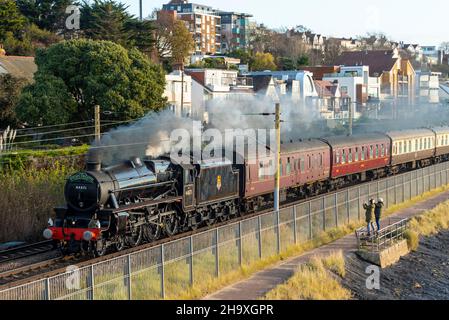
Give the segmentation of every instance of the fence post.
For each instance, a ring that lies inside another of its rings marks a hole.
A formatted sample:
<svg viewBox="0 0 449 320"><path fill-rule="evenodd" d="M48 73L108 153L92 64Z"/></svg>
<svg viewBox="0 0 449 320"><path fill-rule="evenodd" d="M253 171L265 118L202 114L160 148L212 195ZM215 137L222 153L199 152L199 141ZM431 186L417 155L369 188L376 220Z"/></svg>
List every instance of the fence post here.
<svg viewBox="0 0 449 320"><path fill-rule="evenodd" d="M239 259L239 265L242 266L243 264L243 252L242 254L243 248L243 244L242 227L242 222L240 221L238 225L239 225L239 245L238 249Z"/></svg>
<svg viewBox="0 0 449 320"><path fill-rule="evenodd" d="M261 235L262 237L261 222L261 218L262 217L258 216L258 244L259 254L259 258L262 259L262 240Z"/></svg>
<svg viewBox="0 0 449 320"><path fill-rule="evenodd" d="M357 189L357 203L358 217L358 221L362 220L361 219L361 211L360 200L361 202L360 196L361 198L360 190L360 186L358 186Z"/></svg>
<svg viewBox="0 0 449 320"><path fill-rule="evenodd" d="M91 294L91 300L94 300L95 290L94 285L95 287L94 276L94 265L91 265L90 268L90 278Z"/></svg>
<svg viewBox="0 0 449 320"><path fill-rule="evenodd" d="M276 222L277 240L277 253L280 254L281 252L281 246L280 229L280 211L279 209L276 213Z"/></svg>
<svg viewBox="0 0 449 320"><path fill-rule="evenodd" d="M50 289L50 287L49 278L46 278L45 281L45 300L51 300Z"/></svg>
<svg viewBox="0 0 449 320"><path fill-rule="evenodd" d="M293 225L294 235L294 243L296 244L298 243L297 230L297 213L296 206L297 205L293 206L293 217L294 221Z"/></svg>
<svg viewBox="0 0 449 320"><path fill-rule="evenodd" d="M215 250L216 255L215 259L216 269L216 276L218 279L219 275L219 235L218 228L215 229L216 249L216 252Z"/></svg>
<svg viewBox="0 0 449 320"><path fill-rule="evenodd" d="M128 283L128 300L132 300L132 290L131 285L132 287L131 270L131 256L132 255L128 254L127 259L127 265Z"/></svg>
<svg viewBox="0 0 449 320"><path fill-rule="evenodd" d="M165 265L165 256L164 258L165 252L165 247L163 243L161 246L161 295L162 299L165 299L165 272L164 267L165 269L164 263Z"/></svg>
<svg viewBox="0 0 449 320"><path fill-rule="evenodd" d="M190 262L189 271L190 283L192 287L194 283L193 266L193 236L190 236L189 238L189 242L190 258Z"/></svg>
<svg viewBox="0 0 449 320"><path fill-rule="evenodd" d="M323 231L326 231L326 200L324 196L322 198L322 209L323 225Z"/></svg>
<svg viewBox="0 0 449 320"><path fill-rule="evenodd" d="M334 211L335 215L335 220L336 225L337 229L339 226L338 209L338 193L335 193L334 197L335 209Z"/></svg>
<svg viewBox="0 0 449 320"><path fill-rule="evenodd" d="M309 201L308 204L308 210L309 226L309 240L312 240L313 238L312 222L311 205L311 201Z"/></svg>

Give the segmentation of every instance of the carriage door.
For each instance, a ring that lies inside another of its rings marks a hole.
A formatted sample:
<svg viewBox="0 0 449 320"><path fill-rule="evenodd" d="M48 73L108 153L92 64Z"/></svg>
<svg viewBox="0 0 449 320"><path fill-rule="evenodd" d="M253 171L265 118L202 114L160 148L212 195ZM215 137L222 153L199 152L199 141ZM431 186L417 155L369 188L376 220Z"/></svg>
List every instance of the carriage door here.
<svg viewBox="0 0 449 320"><path fill-rule="evenodd" d="M194 169L184 169L184 174L183 181L184 179L183 205L185 210L188 211L194 209L195 205L195 194L194 189L195 191L194 180Z"/></svg>

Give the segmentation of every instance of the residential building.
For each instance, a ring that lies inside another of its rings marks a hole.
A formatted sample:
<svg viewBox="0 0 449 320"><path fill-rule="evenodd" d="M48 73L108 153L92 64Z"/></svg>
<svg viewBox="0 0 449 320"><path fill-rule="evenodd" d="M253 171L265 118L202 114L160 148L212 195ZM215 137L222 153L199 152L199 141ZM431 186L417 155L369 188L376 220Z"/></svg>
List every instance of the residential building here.
<svg viewBox="0 0 449 320"><path fill-rule="evenodd" d="M340 73L328 74L323 77L323 80L329 82L334 83L338 83L341 95L349 97L351 103L356 104L360 109L360 106L365 105L368 100L367 88L363 74L355 73L350 72L346 73L343 71L338 72Z"/></svg>
<svg viewBox="0 0 449 320"><path fill-rule="evenodd" d="M164 93L164 97L166 97L169 105L174 114L180 117L189 117L192 113L192 77L186 74L182 75L181 71L174 71L166 76L166 85Z"/></svg>
<svg viewBox="0 0 449 320"><path fill-rule="evenodd" d="M340 89L338 82L333 82L321 80L316 80L314 81L317 92L319 98L319 102L318 106L320 113L324 113L326 114L338 112L340 111L340 101L342 97Z"/></svg>
<svg viewBox="0 0 449 320"><path fill-rule="evenodd" d="M221 18L218 11L209 6L191 3L186 0L173 0L163 6L162 11L170 13L177 19L185 21L190 31L193 35L195 46L195 53L202 54L212 54L219 53L221 49Z"/></svg>
<svg viewBox="0 0 449 320"><path fill-rule="evenodd" d="M313 75L313 79L316 80L323 80L324 75L326 74L337 73L341 70L339 66L302 66L297 69L311 72Z"/></svg>
<svg viewBox="0 0 449 320"><path fill-rule="evenodd" d="M416 77L417 93L419 98L419 102L424 103L439 103L440 101L439 97L440 87L440 83L439 79L442 74L438 72L418 71L416 73Z"/></svg>
<svg viewBox="0 0 449 320"><path fill-rule="evenodd" d="M219 12L221 19L221 52L224 53L229 52L240 49L248 49L250 41L251 32L252 28L249 19L253 16L248 14L243 13L231 12Z"/></svg>
<svg viewBox="0 0 449 320"><path fill-rule="evenodd" d="M376 78L380 78L380 99L393 98L407 98L412 102L415 97L415 71L411 63L408 59L401 58L398 49L392 50L355 51L351 52L343 52L337 60L337 64L343 66L369 66L369 77Z"/></svg>
<svg viewBox="0 0 449 320"><path fill-rule="evenodd" d="M308 71L298 71L272 71L250 72L245 74L246 76L254 78L257 77L272 77L274 83L277 87L277 91L279 95L285 95L290 96L294 99L302 99L304 100L318 97L317 90L316 90L312 73ZM260 87L257 91L261 91Z"/></svg>
<svg viewBox="0 0 449 320"><path fill-rule="evenodd" d="M340 47L344 50L346 51L359 50L362 46L363 45L361 40L350 38L335 38L333 37L328 39L328 41Z"/></svg>
<svg viewBox="0 0 449 320"><path fill-rule="evenodd" d="M426 62L432 65L441 64L443 61L443 57L444 53L435 46L422 46L422 51L423 57L425 61Z"/></svg>
<svg viewBox="0 0 449 320"><path fill-rule="evenodd" d="M324 51L325 49L325 45L327 38L324 36L320 34L316 34L311 32L304 32L298 31L294 29L291 29L286 32L287 37L299 37L304 45L306 49L311 50Z"/></svg>
<svg viewBox="0 0 449 320"><path fill-rule="evenodd" d="M0 74L9 74L15 77L20 78L24 78L32 83L34 75L37 70L37 65L35 64L34 57L14 56L0 55Z"/></svg>
<svg viewBox="0 0 449 320"><path fill-rule="evenodd" d="M218 99L237 100L246 99L255 95L254 94L252 79L247 77L239 77L238 71L217 69L186 69L186 74L190 75L192 79L192 110L191 117L199 120L208 122L209 118L209 109L213 107L213 101Z"/></svg>

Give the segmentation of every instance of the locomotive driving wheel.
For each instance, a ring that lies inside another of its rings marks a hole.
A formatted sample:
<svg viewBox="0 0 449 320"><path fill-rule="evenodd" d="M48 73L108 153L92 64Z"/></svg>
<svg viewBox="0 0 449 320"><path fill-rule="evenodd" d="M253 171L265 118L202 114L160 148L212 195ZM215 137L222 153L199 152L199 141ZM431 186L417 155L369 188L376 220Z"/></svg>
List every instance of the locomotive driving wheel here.
<svg viewBox="0 0 449 320"><path fill-rule="evenodd" d="M107 251L107 241L104 239L98 239L94 245L94 255L97 257L101 257L105 255Z"/></svg>
<svg viewBox="0 0 449 320"><path fill-rule="evenodd" d="M163 229L165 234L169 237L170 237L178 233L179 229L179 221L175 213L171 214L170 214L163 217ZM168 205L160 211L164 212L168 212L173 210L174 209L172 205Z"/></svg>
<svg viewBox="0 0 449 320"><path fill-rule="evenodd" d="M142 225L136 226L135 226L132 224L131 224L129 229L130 229L129 235L126 237L126 241L129 246L134 247L138 246L142 243L143 239L143 230Z"/></svg>
<svg viewBox="0 0 449 320"><path fill-rule="evenodd" d="M125 236L121 235L118 235L115 240L115 247L116 251L121 251L125 248L126 244Z"/></svg>

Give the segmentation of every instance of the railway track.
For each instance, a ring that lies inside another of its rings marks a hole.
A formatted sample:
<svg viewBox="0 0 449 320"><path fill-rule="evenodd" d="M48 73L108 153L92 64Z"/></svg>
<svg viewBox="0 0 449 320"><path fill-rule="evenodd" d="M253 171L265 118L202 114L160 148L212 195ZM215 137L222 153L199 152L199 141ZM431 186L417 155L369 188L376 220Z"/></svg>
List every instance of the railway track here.
<svg viewBox="0 0 449 320"><path fill-rule="evenodd" d="M9 262L23 258L29 257L48 252L54 250L53 245L51 239L50 241L46 241L25 245L1 251L0 252L0 264L4 263Z"/></svg>
<svg viewBox="0 0 449 320"><path fill-rule="evenodd" d="M53 270L61 270L69 265L73 264L74 258L72 257L67 257L63 258L61 257L57 257L43 261L21 267L6 271L0 273L0 286L12 283L32 277Z"/></svg>

